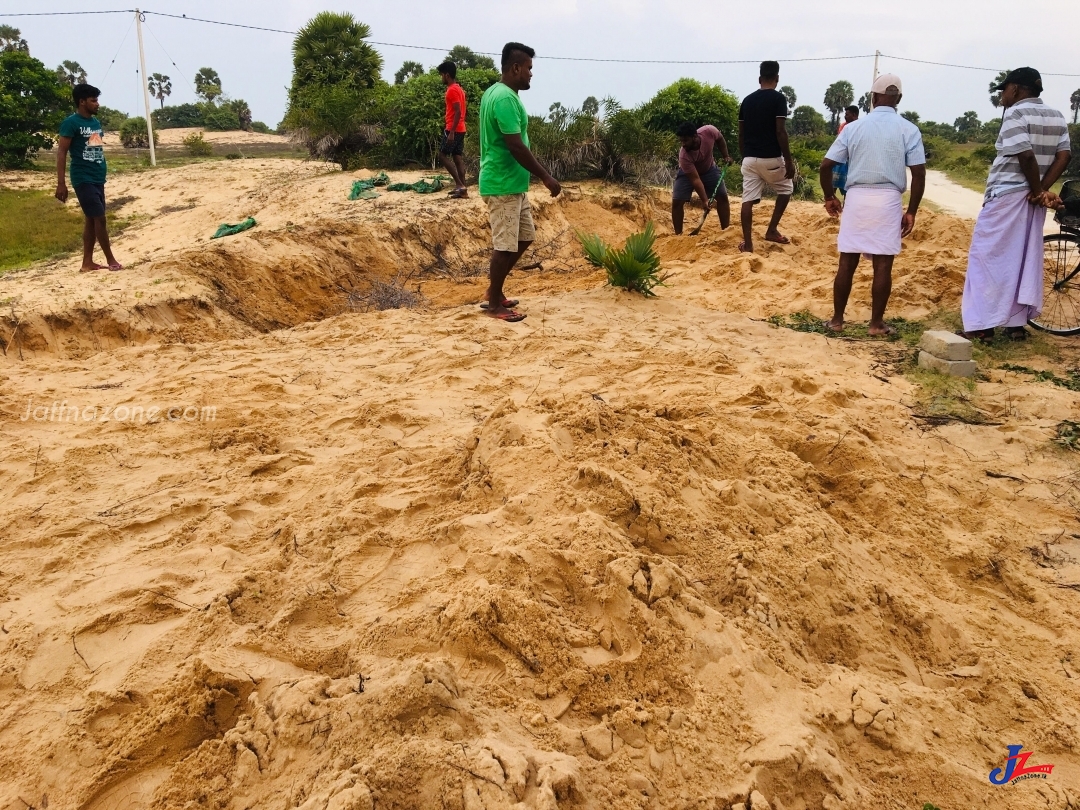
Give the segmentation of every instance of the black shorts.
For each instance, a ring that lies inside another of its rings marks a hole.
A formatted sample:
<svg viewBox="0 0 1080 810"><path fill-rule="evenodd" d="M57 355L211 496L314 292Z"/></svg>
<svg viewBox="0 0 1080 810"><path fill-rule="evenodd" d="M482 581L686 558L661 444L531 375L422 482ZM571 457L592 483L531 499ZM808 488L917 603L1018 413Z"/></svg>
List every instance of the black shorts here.
<svg viewBox="0 0 1080 810"><path fill-rule="evenodd" d="M688 176L679 170L674 182L672 200L679 202L687 202L692 199L694 192L693 185ZM717 186L720 182L721 174L718 167L714 166L700 175L707 194L711 196L715 193L716 198L727 197L726 187L722 187L717 190Z"/></svg>
<svg viewBox="0 0 1080 810"><path fill-rule="evenodd" d="M463 156L464 150L465 132L460 132L452 133L448 131L444 131L444 135L440 149L441 154L449 156Z"/></svg>
<svg viewBox="0 0 1080 810"><path fill-rule="evenodd" d="M74 187L75 193L84 214L88 218L104 217L106 213L105 202L105 184L89 183L83 183Z"/></svg>

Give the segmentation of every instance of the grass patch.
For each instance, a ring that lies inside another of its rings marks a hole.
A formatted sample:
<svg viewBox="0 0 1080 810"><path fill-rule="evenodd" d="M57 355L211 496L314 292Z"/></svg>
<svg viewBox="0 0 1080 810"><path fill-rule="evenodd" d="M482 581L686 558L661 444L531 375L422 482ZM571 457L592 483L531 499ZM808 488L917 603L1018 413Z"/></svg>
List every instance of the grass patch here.
<svg viewBox="0 0 1080 810"><path fill-rule="evenodd" d="M1080 423L1069 420L1064 420L1057 425L1054 443L1063 448L1074 451L1080 450Z"/></svg>
<svg viewBox="0 0 1080 810"><path fill-rule="evenodd" d="M77 205L61 205L49 192L32 190L0 190L0 273L38 261L69 253L81 247L83 219Z"/></svg>
<svg viewBox="0 0 1080 810"><path fill-rule="evenodd" d="M1066 377L1062 377L1049 370L1038 370L1018 364L1005 363L998 367L1003 370L1032 375L1036 381L1043 381L1050 382L1057 386L1073 391L1080 391L1080 369L1069 369Z"/></svg>
<svg viewBox="0 0 1080 810"><path fill-rule="evenodd" d="M775 314L765 320L773 326L790 329L798 332L827 335L835 338L853 340L871 340L885 342L903 342L912 346L917 345L923 333L928 327L924 322L908 320L902 317L886 319L886 324L893 327L895 333L885 336L869 336L867 323L846 323L843 331L838 333L826 327L827 321L814 315L806 309L789 315Z"/></svg>
<svg viewBox="0 0 1080 810"><path fill-rule="evenodd" d="M975 381L971 379L954 377L918 367L912 367L904 375L916 386L914 416L924 422L943 424L947 422L959 421L971 424L981 424L987 422L987 415L975 406L974 401L976 390Z"/></svg>

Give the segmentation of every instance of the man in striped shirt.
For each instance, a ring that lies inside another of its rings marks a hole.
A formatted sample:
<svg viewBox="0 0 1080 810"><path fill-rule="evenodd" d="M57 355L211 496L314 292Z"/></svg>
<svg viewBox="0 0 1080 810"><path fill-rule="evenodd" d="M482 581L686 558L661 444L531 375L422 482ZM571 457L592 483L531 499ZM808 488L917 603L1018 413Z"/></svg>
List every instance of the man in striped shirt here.
<svg viewBox="0 0 1080 810"><path fill-rule="evenodd" d="M962 303L964 334L970 339L991 342L996 327L1004 326L1006 335L1017 341L1028 337L1024 325L1041 312L1043 300L1043 254L1042 239L1047 207L1060 207L1060 200L1049 191L1070 162L1070 141L1066 120L1059 111L1047 107L1039 97L1043 89L1040 72L1027 66L1010 72L996 90L1002 91L1001 102L1006 110L996 145L997 155L989 173L984 201L972 238Z"/></svg>

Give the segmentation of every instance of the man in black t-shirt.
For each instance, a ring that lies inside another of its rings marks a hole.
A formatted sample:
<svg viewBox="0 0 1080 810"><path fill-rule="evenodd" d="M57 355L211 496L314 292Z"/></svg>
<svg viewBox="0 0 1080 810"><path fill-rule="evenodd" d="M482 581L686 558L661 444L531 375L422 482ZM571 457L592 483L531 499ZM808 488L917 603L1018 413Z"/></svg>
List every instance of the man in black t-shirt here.
<svg viewBox="0 0 1080 810"><path fill-rule="evenodd" d="M761 65L759 81L760 89L746 97L741 104L739 114L739 146L743 159L742 167L743 185L741 216L744 240L739 247L740 251L753 252L752 226L753 206L759 202L766 187L770 188L778 195L773 214L765 236L765 240L787 245L791 241L779 233L778 226L792 194L795 165L791 157L786 127L788 107L786 97L776 89L779 81L779 63L765 60Z"/></svg>

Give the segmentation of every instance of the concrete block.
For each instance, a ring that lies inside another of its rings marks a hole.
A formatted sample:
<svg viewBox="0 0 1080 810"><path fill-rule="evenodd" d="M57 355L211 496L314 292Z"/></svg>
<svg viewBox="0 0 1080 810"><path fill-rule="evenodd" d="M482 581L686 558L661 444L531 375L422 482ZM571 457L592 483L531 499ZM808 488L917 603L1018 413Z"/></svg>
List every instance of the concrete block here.
<svg viewBox="0 0 1080 810"><path fill-rule="evenodd" d="M972 357L972 342L963 337L947 331L927 331L921 337L920 348L940 359L954 361L970 361Z"/></svg>
<svg viewBox="0 0 1080 810"><path fill-rule="evenodd" d="M944 360L925 351L921 351L919 355L918 364L921 368L931 369L948 375L960 377L974 377L977 370L977 364L971 360Z"/></svg>

